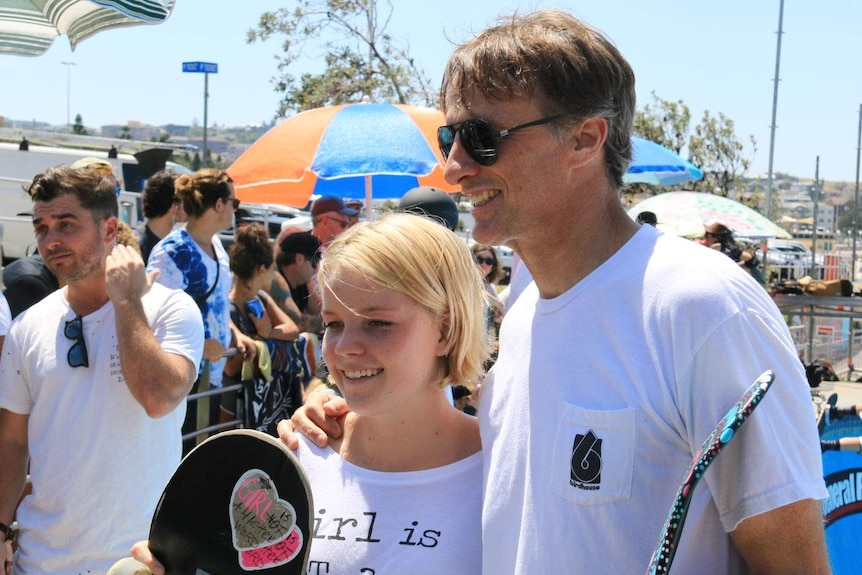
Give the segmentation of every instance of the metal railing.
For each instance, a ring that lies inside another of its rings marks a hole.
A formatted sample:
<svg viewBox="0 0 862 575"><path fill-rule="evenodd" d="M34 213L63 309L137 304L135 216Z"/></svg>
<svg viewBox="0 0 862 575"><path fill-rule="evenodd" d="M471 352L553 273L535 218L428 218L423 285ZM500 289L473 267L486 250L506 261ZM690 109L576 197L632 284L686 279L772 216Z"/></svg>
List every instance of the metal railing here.
<svg viewBox="0 0 862 575"><path fill-rule="evenodd" d="M209 387L209 361L204 361L200 379L198 391L187 396L187 410L195 411L195 429L182 435L183 445L189 440L194 439L196 445L207 439L210 435L225 430L243 427L244 422L244 405L243 401L237 401L233 419L227 421L211 422L210 401L212 397L225 395L240 392L246 384L242 382L216 388ZM236 348L229 348L222 357L230 357L240 354Z"/></svg>
<svg viewBox="0 0 862 575"><path fill-rule="evenodd" d="M862 363L862 297L820 297L805 295L776 295L775 301L788 323L790 331L800 359L807 364L819 359L824 359L830 362L835 372L844 378L852 378L858 364Z"/></svg>

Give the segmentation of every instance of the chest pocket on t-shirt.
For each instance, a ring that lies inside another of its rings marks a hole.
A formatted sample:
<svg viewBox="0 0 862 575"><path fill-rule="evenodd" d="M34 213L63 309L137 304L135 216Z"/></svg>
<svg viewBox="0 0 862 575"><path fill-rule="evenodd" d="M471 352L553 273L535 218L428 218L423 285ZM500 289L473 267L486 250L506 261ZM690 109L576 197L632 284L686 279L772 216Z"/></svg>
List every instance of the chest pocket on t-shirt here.
<svg viewBox="0 0 862 575"><path fill-rule="evenodd" d="M628 498L631 492L635 446L635 408L608 411L586 409L579 406L563 403L560 410L549 469L550 491L565 499L583 505L595 505L608 503Z"/></svg>

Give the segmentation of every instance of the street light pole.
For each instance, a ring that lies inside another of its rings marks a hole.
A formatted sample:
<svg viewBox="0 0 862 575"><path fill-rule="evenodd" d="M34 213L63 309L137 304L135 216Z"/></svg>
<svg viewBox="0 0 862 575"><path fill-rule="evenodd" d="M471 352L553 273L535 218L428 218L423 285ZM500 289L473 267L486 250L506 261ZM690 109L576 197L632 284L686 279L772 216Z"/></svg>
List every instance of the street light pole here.
<svg viewBox="0 0 862 575"><path fill-rule="evenodd" d="M77 65L73 62L68 61L64 61L60 64L67 66L67 127L71 132L70 102L71 86L71 66Z"/></svg>
<svg viewBox="0 0 862 575"><path fill-rule="evenodd" d="M780 65L781 43L783 32L783 22L784 0L780 0L779 11L779 21L778 25L775 70L772 112L772 121L770 127L770 141L768 165L768 177L766 195L766 217L771 218L773 186L773 165L775 142L775 137L777 109Z"/></svg>

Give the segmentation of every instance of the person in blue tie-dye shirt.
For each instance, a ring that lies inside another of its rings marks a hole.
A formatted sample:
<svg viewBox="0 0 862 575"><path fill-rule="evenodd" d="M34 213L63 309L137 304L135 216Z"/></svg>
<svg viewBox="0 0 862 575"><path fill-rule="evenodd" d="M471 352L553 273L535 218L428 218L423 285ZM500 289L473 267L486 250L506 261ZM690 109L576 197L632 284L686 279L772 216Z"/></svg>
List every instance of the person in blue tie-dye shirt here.
<svg viewBox="0 0 862 575"><path fill-rule="evenodd" d="M253 341L237 329L230 319L229 295L231 280L228 255L217 235L219 231L233 226L235 212L240 203L235 195L232 181L226 172L210 168L178 177L175 182L175 194L182 203L188 219L185 227L174 230L159 242L152 250L147 267L148 271L157 270L161 272L156 281L169 287L186 291L196 302L202 313L205 329L204 360L194 390L199 389L202 376L207 375L210 387L221 388L227 348L234 344L240 353L251 359L256 351ZM219 402L215 396L211 400L211 422L217 419ZM184 433L190 431L191 421L187 415ZM203 371L207 361L210 367L205 375Z"/></svg>

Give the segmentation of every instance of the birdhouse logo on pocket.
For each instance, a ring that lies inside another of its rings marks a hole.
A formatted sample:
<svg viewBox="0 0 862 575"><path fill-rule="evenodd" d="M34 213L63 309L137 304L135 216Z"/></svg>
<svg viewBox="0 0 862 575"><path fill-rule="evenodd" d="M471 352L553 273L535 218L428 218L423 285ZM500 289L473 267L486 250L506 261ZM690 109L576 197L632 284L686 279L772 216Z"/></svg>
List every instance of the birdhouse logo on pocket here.
<svg viewBox="0 0 862 575"><path fill-rule="evenodd" d="M602 462L602 456L601 452L602 440L596 436L592 429L585 434L576 434L572 449L570 483L574 487L584 490L592 491L600 489Z"/></svg>

